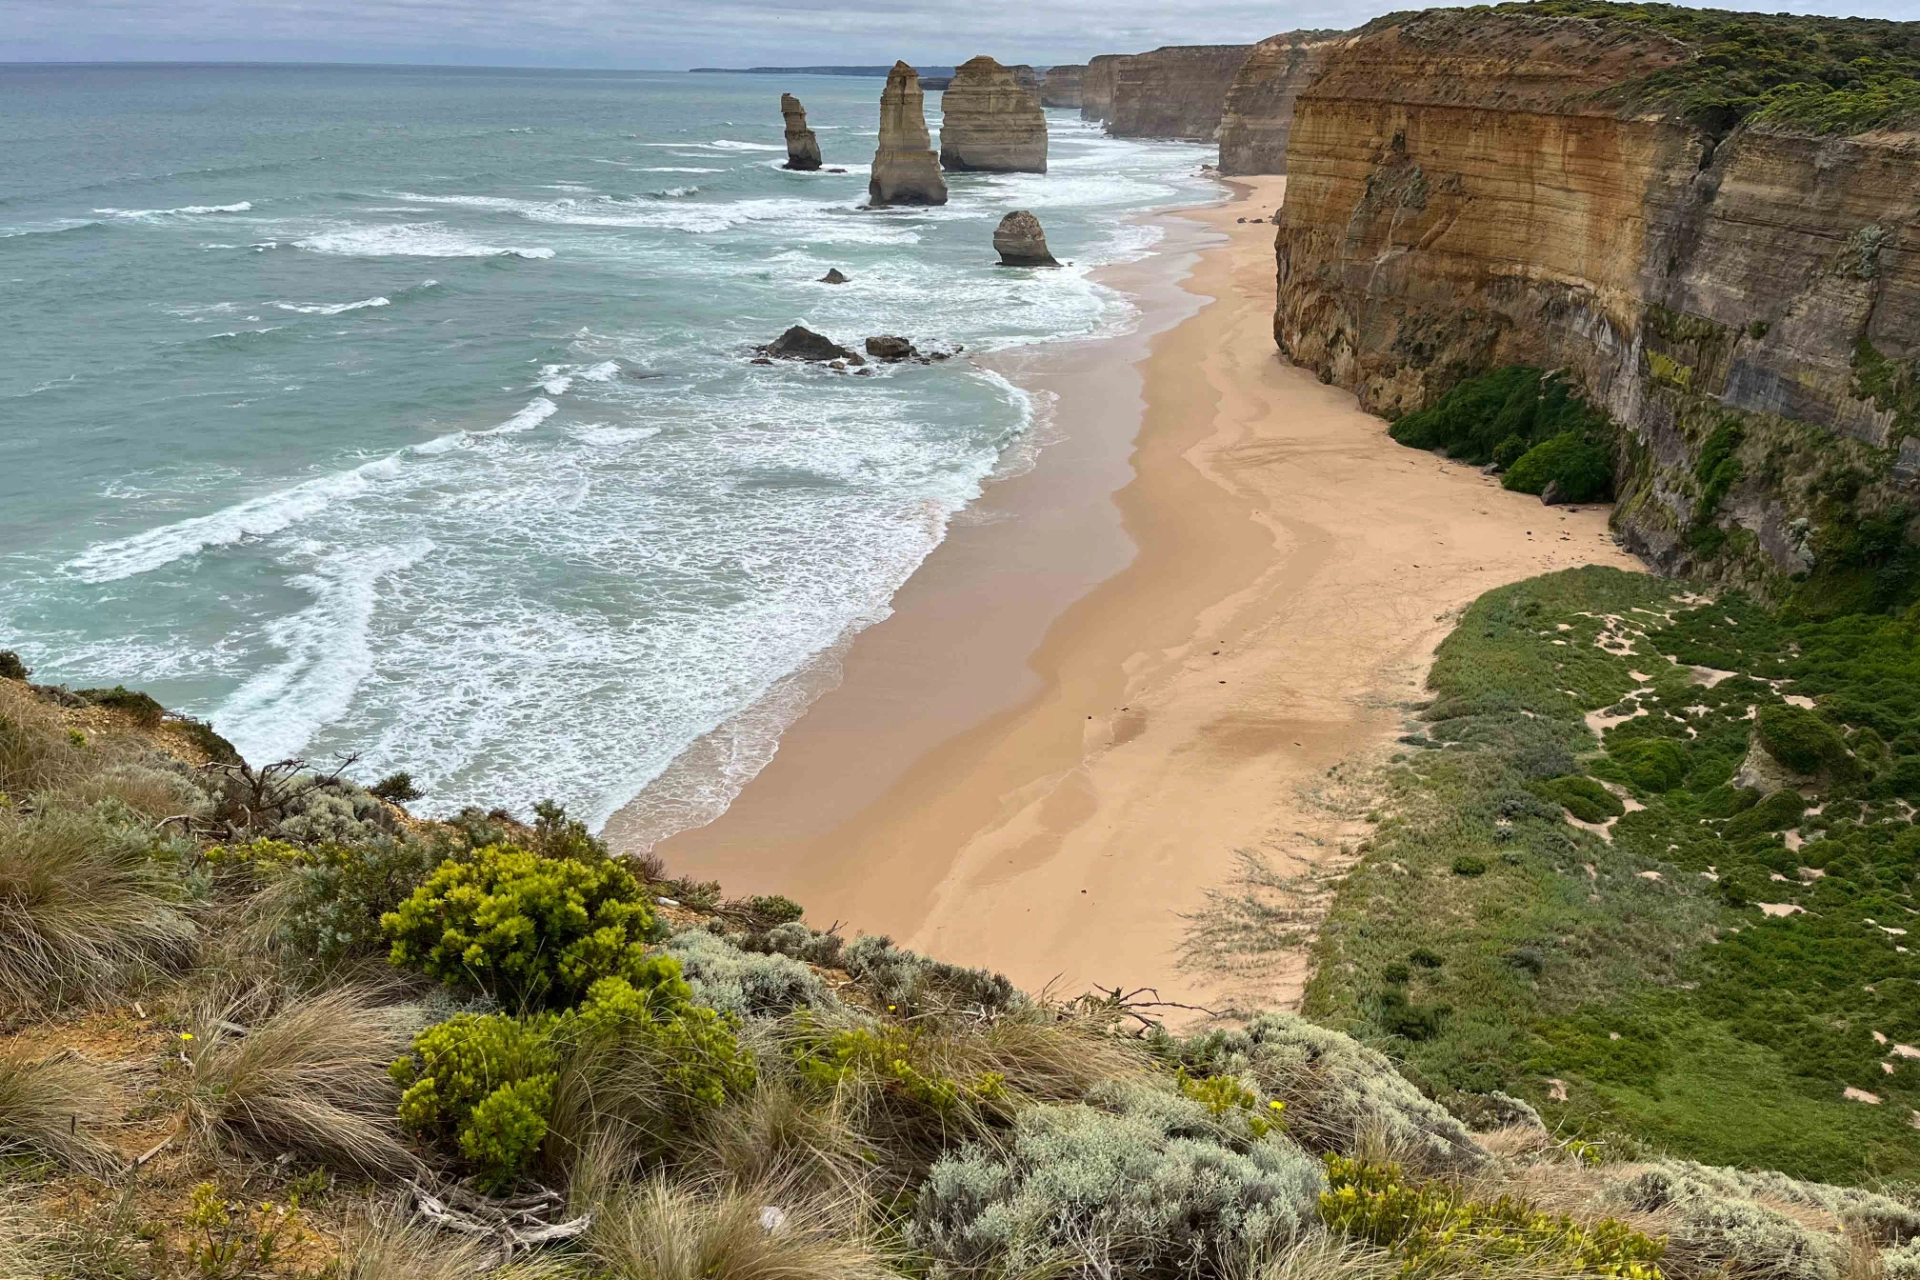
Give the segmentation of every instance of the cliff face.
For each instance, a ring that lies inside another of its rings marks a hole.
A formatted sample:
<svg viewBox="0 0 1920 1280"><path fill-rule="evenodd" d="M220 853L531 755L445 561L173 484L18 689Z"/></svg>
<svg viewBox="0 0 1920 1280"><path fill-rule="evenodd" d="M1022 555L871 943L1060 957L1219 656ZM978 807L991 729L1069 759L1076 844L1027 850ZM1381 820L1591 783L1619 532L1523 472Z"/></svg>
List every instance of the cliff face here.
<svg viewBox="0 0 1920 1280"><path fill-rule="evenodd" d="M1014 71L983 55L960 65L942 100L943 118L939 163L948 171L1047 172L1047 123L1036 92L1021 84Z"/></svg>
<svg viewBox="0 0 1920 1280"><path fill-rule="evenodd" d="M1287 32L1257 43L1235 77L1224 106L1220 130L1220 171L1227 175L1282 174L1286 172L1286 150L1297 94L1318 74L1328 52L1346 35L1337 31L1316 30Z"/></svg>
<svg viewBox="0 0 1920 1280"><path fill-rule="evenodd" d="M1084 75L1087 69L1084 65L1057 65L1047 69L1042 78L1040 92L1043 107L1079 109L1082 105L1082 92Z"/></svg>
<svg viewBox="0 0 1920 1280"><path fill-rule="evenodd" d="M1205 46L1171 46L1126 58L1117 63L1108 133L1123 137L1158 137L1213 141L1218 134L1228 93L1253 47L1245 45L1213 45Z"/></svg>
<svg viewBox="0 0 1920 1280"><path fill-rule="evenodd" d="M1298 95L1288 152L1289 188L1277 235L1279 294L1274 330L1282 351L1389 417L1424 405L1462 376L1513 363L1570 368L1624 429L1616 528L1661 569L1709 573L1774 594L1846 539L1842 514L1899 516L1920 465L1913 369L1920 352L1920 136L1906 131L1823 138L1744 125L1720 140L1672 113L1600 106L1594 95L1696 57L1692 48L1663 34L1576 19L1434 11L1354 39L1329 52L1321 76ZM1716 433L1735 459L1732 484L1709 485L1701 461Z"/></svg>
<svg viewBox="0 0 1920 1280"><path fill-rule="evenodd" d="M1127 59L1128 55L1099 55L1089 60L1082 77L1081 114L1083 119L1103 122L1111 119L1115 89L1115 81L1118 65Z"/></svg>
<svg viewBox="0 0 1920 1280"><path fill-rule="evenodd" d="M915 68L898 61L890 72L881 97L879 143L871 170L869 196L872 206L911 204L940 205L947 202L947 190L924 118L924 97Z"/></svg>
<svg viewBox="0 0 1920 1280"><path fill-rule="evenodd" d="M804 107L798 99L790 94L782 93L781 100L788 159L784 167L793 170L811 171L821 168L821 155L816 134L807 125Z"/></svg>

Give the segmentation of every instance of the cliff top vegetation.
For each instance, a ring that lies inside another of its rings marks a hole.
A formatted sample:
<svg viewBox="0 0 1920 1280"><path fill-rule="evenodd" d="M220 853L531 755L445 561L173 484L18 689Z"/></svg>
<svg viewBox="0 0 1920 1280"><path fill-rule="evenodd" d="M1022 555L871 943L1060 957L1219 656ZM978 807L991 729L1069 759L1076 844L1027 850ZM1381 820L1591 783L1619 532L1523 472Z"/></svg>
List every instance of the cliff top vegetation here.
<svg viewBox="0 0 1920 1280"><path fill-rule="evenodd" d="M1526 3L1476 7L1466 12L1586 19L1605 24L1631 24L1682 40L1697 52L1691 61L1653 71L1606 91L1605 99L1625 110L1670 110L1718 138L1743 122L1783 131L1843 135L1920 124L1920 23L1861 18L1738 12L1655 3L1613 3L1608 0L1530 0ZM1364 31L1403 22L1416 15L1401 13L1374 20Z"/></svg>

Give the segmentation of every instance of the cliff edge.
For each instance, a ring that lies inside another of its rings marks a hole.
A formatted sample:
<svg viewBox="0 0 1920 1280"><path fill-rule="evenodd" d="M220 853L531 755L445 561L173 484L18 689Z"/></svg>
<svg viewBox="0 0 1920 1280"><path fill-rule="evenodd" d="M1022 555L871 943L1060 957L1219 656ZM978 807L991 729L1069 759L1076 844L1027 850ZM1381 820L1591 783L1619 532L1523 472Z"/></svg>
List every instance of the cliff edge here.
<svg viewBox="0 0 1920 1280"><path fill-rule="evenodd" d="M1107 119L1108 132L1118 137L1157 137L1212 141L1218 136L1227 95L1253 47L1246 45L1168 46L1116 61L1111 112Z"/></svg>
<svg viewBox="0 0 1920 1280"><path fill-rule="evenodd" d="M1319 74L1328 53L1347 33L1328 30L1302 30L1275 35L1255 45L1235 77L1225 102L1220 127L1220 172L1227 175L1280 174L1286 173L1286 151L1297 94Z"/></svg>

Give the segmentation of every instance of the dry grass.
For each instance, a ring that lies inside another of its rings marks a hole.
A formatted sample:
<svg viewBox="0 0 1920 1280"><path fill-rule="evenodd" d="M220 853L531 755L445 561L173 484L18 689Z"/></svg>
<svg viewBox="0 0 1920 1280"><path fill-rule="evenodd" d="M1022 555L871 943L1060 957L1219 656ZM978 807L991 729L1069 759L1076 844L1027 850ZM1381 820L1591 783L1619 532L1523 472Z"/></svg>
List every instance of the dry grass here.
<svg viewBox="0 0 1920 1280"><path fill-rule="evenodd" d="M1091 1020L1060 1016L1053 1010L1038 1005L1007 1013L989 1022L946 1020L933 1024L921 1042L927 1064L944 1077L965 1080L993 1072L1004 1077L1008 1093L1021 1103L1079 1101L1096 1083L1141 1075L1150 1070L1150 1059L1137 1042L1107 1033Z"/></svg>
<svg viewBox="0 0 1920 1280"><path fill-rule="evenodd" d="M67 1053L38 1059L19 1045L0 1053L0 1155L22 1151L50 1159L81 1173L103 1173L118 1163L117 1151L97 1134L95 1127L112 1119L116 1094L104 1070Z"/></svg>
<svg viewBox="0 0 1920 1280"><path fill-rule="evenodd" d="M28 815L0 809L0 1002L61 1001L80 993L99 994L141 963L179 960L190 951L196 936L194 926L175 902L176 888L171 870L151 859L142 840L89 813L51 811Z"/></svg>
<svg viewBox="0 0 1920 1280"><path fill-rule="evenodd" d="M72 740L57 710L40 701L18 682L0 680L0 791L19 796L76 781L92 770L92 761L85 749Z"/></svg>
<svg viewBox="0 0 1920 1280"><path fill-rule="evenodd" d="M1373 1246L1345 1241L1321 1232L1300 1241L1293 1247L1249 1270L1245 1280L1396 1280L1404 1264L1384 1250Z"/></svg>
<svg viewBox="0 0 1920 1280"><path fill-rule="evenodd" d="M191 1068L185 1103L192 1130L197 1137L246 1147L268 1157L288 1152L334 1167L375 1175L409 1172L417 1162L399 1139L395 1112L398 1093L386 1070L407 1048L420 1020L416 1008L381 1004L365 989L342 988L291 1003L240 1034L229 1026L242 1022L248 1004L239 1000L214 1001L204 1006L185 1045Z"/></svg>
<svg viewBox="0 0 1920 1280"><path fill-rule="evenodd" d="M818 1102L788 1083L763 1076L752 1094L714 1115L701 1151L701 1164L720 1173L734 1186L779 1185L799 1188L813 1195L832 1195L863 1202L870 1197L869 1182L882 1157L856 1127L840 1096Z"/></svg>
<svg viewBox="0 0 1920 1280"><path fill-rule="evenodd" d="M844 1221L836 1222L815 1207L783 1202L780 1190L750 1188L708 1192L657 1181L621 1193L603 1206L586 1245L595 1262L615 1280L891 1280L899 1274Z"/></svg>
<svg viewBox="0 0 1920 1280"><path fill-rule="evenodd" d="M370 1218L347 1232L338 1273L339 1280L468 1280L484 1272L495 1280L551 1280L574 1273L553 1258L536 1256L499 1269L500 1250L496 1244L456 1235L405 1220L403 1209L391 1207L377 1220Z"/></svg>

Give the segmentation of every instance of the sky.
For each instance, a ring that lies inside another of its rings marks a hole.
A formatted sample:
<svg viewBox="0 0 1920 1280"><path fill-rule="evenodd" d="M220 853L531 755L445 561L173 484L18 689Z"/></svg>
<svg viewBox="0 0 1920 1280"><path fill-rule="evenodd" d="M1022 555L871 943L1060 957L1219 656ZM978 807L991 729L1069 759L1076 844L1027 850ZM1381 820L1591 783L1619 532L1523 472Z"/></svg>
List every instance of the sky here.
<svg viewBox="0 0 1920 1280"><path fill-rule="evenodd" d="M1247 43L1290 28L1351 27L1383 12L1417 4L1356 0L1303 0L1290 4L1217 0L895 0L883 7L829 0L0 0L0 61L300 61L683 70L695 66L721 66L889 63L899 57L920 65L950 65L978 53L1038 65L1082 61L1097 53L1135 52L1170 43ZM1920 19L1920 0L1718 0L1716 7Z"/></svg>

